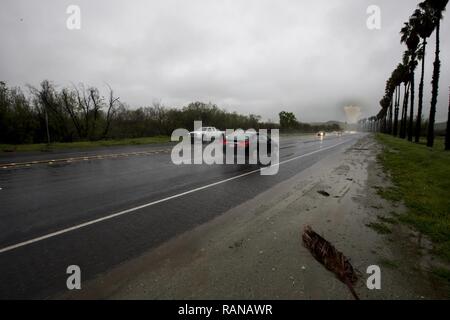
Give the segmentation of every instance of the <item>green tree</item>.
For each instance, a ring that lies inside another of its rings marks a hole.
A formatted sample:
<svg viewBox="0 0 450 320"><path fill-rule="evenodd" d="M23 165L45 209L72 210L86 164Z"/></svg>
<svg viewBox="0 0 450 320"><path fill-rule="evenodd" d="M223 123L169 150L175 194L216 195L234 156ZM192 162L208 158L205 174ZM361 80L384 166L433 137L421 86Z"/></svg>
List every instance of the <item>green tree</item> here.
<svg viewBox="0 0 450 320"><path fill-rule="evenodd" d="M294 114L291 112L290 112L283 111L279 113L280 125L281 128L284 129L294 129L297 127L298 123L298 122Z"/></svg>

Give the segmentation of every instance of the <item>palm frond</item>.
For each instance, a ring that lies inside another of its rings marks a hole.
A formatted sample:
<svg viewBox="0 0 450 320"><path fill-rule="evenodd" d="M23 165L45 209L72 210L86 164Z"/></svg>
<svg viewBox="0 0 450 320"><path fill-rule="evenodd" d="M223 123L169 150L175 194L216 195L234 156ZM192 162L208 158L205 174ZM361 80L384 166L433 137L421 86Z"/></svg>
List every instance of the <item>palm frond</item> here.
<svg viewBox="0 0 450 320"><path fill-rule="evenodd" d="M358 277L349 260L329 242L312 230L311 226L305 226L302 237L303 244L311 253L316 260L326 267L326 269L334 273L339 280L346 284L355 299L360 300L354 289L354 286L358 280Z"/></svg>

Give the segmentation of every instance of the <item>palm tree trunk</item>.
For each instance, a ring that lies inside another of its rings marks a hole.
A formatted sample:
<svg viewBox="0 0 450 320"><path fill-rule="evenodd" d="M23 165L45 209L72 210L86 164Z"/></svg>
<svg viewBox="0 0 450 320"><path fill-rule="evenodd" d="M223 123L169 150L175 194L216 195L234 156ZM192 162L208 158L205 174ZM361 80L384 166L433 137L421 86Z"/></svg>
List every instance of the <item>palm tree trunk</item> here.
<svg viewBox="0 0 450 320"><path fill-rule="evenodd" d="M391 101L389 108L389 121L387 127L387 133L392 134L393 130L393 110L394 98L394 94L392 94Z"/></svg>
<svg viewBox="0 0 450 320"><path fill-rule="evenodd" d="M407 115L409 92L409 84L406 84L405 82L405 89L403 103L401 118L400 134L400 138L404 139L405 137L406 139L406 131Z"/></svg>
<svg viewBox="0 0 450 320"><path fill-rule="evenodd" d="M450 86L449 89L449 99L448 114L447 125L446 129L445 144L445 150L450 151Z"/></svg>
<svg viewBox="0 0 450 320"><path fill-rule="evenodd" d="M415 83L415 76L414 69L412 69L411 72L411 94L410 111L410 115L408 129L408 141L412 142L413 136L413 126L414 108L415 88L414 89ZM415 58L413 54L412 60L413 64L415 62Z"/></svg>
<svg viewBox="0 0 450 320"><path fill-rule="evenodd" d="M401 87L399 86L397 86L396 93L395 105L394 116L394 123L393 132L393 136L397 137L398 133L398 125L399 107L399 103Z"/></svg>
<svg viewBox="0 0 450 320"><path fill-rule="evenodd" d="M440 68L440 61L439 57L440 51L440 22L438 19L436 26L436 45L434 66L433 70L432 83L432 96L430 110L429 122L428 126L427 145L429 147L433 147L434 143L434 129L436 109L438 93L439 82Z"/></svg>
<svg viewBox="0 0 450 320"><path fill-rule="evenodd" d="M420 141L422 113L423 103L424 77L425 63L426 44L427 44L426 39L425 38L423 41L423 48L422 63L421 78L419 86L418 101L418 110L416 123L415 134L415 142L417 143Z"/></svg>
<svg viewBox="0 0 450 320"><path fill-rule="evenodd" d="M404 91L404 97L403 97L401 113L400 118L400 122L399 137L401 138L405 137L403 136L404 124L404 109L406 97L406 86L405 84Z"/></svg>

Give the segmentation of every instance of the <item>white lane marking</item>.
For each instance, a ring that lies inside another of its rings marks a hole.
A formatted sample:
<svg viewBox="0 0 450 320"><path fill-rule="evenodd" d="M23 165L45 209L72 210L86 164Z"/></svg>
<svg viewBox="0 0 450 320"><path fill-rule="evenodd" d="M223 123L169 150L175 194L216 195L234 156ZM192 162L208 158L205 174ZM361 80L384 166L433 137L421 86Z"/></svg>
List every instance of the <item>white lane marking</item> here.
<svg viewBox="0 0 450 320"><path fill-rule="evenodd" d="M148 207L187 195L196 192L222 184L231 181L256 173L261 171L261 168L213 183L184 192L158 200L112 214L93 220L67 228L16 244L0 249L0 253L3 253L31 244L50 238L72 231L88 226L120 216L125 214L134 212L144 208ZM350 141L350 139L332 146L316 150L275 164L273 166L285 164L307 156L333 148Z"/></svg>

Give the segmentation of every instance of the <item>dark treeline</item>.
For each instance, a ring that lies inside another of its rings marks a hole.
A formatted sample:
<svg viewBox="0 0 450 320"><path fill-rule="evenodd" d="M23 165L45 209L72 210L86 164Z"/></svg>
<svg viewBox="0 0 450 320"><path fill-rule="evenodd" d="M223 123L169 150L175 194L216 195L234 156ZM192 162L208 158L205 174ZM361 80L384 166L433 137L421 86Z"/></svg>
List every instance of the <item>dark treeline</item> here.
<svg viewBox="0 0 450 320"><path fill-rule="evenodd" d="M335 123L329 124L313 125L306 123L299 122L294 114L295 113L283 111L279 113L280 127L283 132L295 132L310 133L314 133L320 131L325 131L329 132L334 131L338 131L342 130L339 124Z"/></svg>
<svg viewBox="0 0 450 320"><path fill-rule="evenodd" d="M13 144L57 142L92 141L106 139L116 139L145 137L161 135L170 135L176 128L185 128L193 131L194 120L201 120L205 126L214 126L221 130L230 129L258 129L262 128L269 129L278 128L286 132L315 132L321 130L331 131L340 130L339 125L312 125L298 122L292 112L280 112L280 124L274 123L262 122L260 116L252 114L244 115L233 112L228 112L211 103L194 102L182 108L169 108L156 101L152 106L132 109L122 102L108 85L106 95L102 94L99 89L82 85L60 88L45 79L38 88L28 86L26 92L19 87L9 88L4 82L0 82L0 143Z"/></svg>
<svg viewBox="0 0 450 320"><path fill-rule="evenodd" d="M164 107L161 103L155 102L149 107L131 109L118 98L108 85L108 91L105 97L97 88L81 85L58 89L50 81L43 81L39 88L29 86L26 93L20 87L8 88L4 82L0 82L0 143L16 144L31 143L62 142L107 139L132 138L161 135L169 135L177 128L193 129L194 120L201 120L206 125L215 126L220 129L233 128L268 128L278 128L278 124L261 122L261 118L256 115L242 115L235 112L228 112L211 103L194 102L180 109Z"/></svg>

